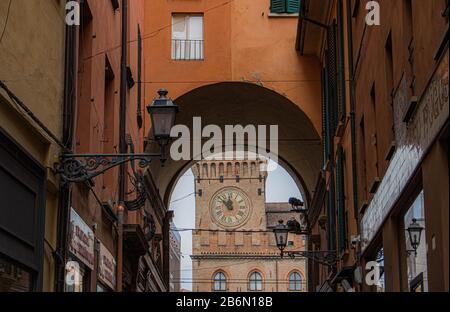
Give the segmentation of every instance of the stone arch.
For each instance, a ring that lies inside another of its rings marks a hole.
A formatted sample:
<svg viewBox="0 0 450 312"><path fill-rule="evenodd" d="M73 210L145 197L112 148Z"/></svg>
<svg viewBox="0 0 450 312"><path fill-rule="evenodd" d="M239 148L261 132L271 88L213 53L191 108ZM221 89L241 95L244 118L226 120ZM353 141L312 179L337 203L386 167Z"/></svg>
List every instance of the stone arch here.
<svg viewBox="0 0 450 312"><path fill-rule="evenodd" d="M177 124L185 125L192 131L192 117L202 117L202 126L212 124L217 125L223 130L226 125L278 125L279 136L278 147L278 160L289 173L302 191L307 206L311 200L318 173L322 166L321 138L316 129L321 125L314 125L309 117L301 110L299 106L282 95L264 87L255 84L242 82L224 82L200 87L190 91L174 100L180 109L177 119ZM152 177L163 201L167 205L174 186L179 177L194 164L196 160L175 161L169 158L162 167L159 161L155 161L148 167L148 172ZM146 151L151 152L158 151L159 147L154 143L147 144ZM227 161L224 161L225 173Z"/></svg>

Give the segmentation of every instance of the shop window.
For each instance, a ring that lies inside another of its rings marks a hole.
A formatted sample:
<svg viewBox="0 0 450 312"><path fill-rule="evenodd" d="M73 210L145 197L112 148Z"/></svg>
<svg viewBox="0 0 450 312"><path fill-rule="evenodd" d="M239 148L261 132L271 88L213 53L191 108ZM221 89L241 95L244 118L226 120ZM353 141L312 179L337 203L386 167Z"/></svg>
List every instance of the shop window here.
<svg viewBox="0 0 450 312"><path fill-rule="evenodd" d="M67 292L89 292L89 287L90 275L88 269L86 269L84 265L79 262L75 260L75 261L69 259L69 263L72 262L78 264L75 266L66 266L65 288L64 291ZM70 278L72 282L67 282Z"/></svg>
<svg viewBox="0 0 450 312"><path fill-rule="evenodd" d="M424 197L423 190L416 198L403 217L403 222L405 233L405 244L406 260L408 287L410 291L417 292L424 292L428 291L427 274L427 254L426 247L425 224ZM418 237L418 244L414 244L409 234L408 229L415 225L412 224L419 224L421 229L420 235Z"/></svg>
<svg viewBox="0 0 450 312"><path fill-rule="evenodd" d="M98 283L96 289L97 292L110 292L109 288L101 283Z"/></svg>
<svg viewBox="0 0 450 312"><path fill-rule="evenodd" d="M23 269L11 261L8 260L0 255L0 292L28 292L32 291L32 274L26 270Z"/></svg>
<svg viewBox="0 0 450 312"><path fill-rule="evenodd" d="M375 284L376 290L376 292L385 292L386 290L385 277L384 255L384 248L381 246L378 250L376 254L376 262L378 263L379 269L379 282L376 286Z"/></svg>

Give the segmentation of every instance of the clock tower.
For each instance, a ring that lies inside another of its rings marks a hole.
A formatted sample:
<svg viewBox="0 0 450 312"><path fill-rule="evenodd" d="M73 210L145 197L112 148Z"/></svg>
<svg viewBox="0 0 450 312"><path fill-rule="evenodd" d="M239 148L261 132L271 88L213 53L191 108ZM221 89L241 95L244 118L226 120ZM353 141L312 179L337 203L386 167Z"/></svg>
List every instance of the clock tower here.
<svg viewBox="0 0 450 312"><path fill-rule="evenodd" d="M289 277L301 280L291 285L292 291L306 290L304 268L304 260L281 259L277 248L272 230L280 219L286 221L296 217L287 203L267 204L265 200L265 184L267 176L267 161L263 159L241 160L223 160L207 160L198 162L192 169L195 179L196 202L195 229L192 236L193 248L193 291L289 291ZM293 235L290 239L297 249L305 247L303 237Z"/></svg>

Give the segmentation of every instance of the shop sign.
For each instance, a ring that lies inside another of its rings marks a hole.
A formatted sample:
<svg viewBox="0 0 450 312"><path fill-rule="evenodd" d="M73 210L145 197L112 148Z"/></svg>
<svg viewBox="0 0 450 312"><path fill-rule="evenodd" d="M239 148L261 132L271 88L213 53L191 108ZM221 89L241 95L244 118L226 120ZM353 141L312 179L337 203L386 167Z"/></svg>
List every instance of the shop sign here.
<svg viewBox="0 0 450 312"><path fill-rule="evenodd" d="M99 255L98 272L98 276L99 280L109 287L114 290L116 287L116 260L106 247L99 241Z"/></svg>
<svg viewBox="0 0 450 312"><path fill-rule="evenodd" d="M71 211L70 220L69 247L69 250L73 255L90 269L93 270L94 266L94 234L91 229L76 212L72 207Z"/></svg>

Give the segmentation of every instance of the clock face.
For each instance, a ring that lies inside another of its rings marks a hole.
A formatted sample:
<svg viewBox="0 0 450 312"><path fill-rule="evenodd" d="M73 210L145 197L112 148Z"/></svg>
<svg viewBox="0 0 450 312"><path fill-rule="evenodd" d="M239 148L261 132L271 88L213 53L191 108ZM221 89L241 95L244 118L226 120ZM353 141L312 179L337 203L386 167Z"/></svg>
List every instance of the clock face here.
<svg viewBox="0 0 450 312"><path fill-rule="evenodd" d="M211 215L214 222L219 225L226 228L237 227L245 223L250 215L250 201L244 192L235 188L224 188L216 193L211 200L210 209Z"/></svg>

